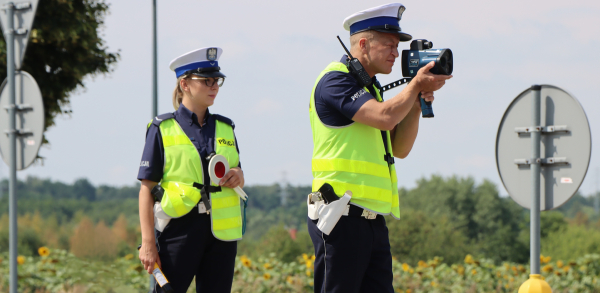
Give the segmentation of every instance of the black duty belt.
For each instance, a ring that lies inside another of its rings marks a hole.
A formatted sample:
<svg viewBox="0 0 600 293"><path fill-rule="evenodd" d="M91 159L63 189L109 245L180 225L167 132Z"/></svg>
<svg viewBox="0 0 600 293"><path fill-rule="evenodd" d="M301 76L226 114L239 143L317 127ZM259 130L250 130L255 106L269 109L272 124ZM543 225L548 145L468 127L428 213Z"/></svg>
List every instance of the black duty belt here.
<svg viewBox="0 0 600 293"><path fill-rule="evenodd" d="M211 192L219 192L221 191L221 187L219 186L205 185L195 182L193 184L194 189L195 188L200 189L201 195L201 199L205 206L207 211L211 211L211 206L209 201L209 197Z"/></svg>

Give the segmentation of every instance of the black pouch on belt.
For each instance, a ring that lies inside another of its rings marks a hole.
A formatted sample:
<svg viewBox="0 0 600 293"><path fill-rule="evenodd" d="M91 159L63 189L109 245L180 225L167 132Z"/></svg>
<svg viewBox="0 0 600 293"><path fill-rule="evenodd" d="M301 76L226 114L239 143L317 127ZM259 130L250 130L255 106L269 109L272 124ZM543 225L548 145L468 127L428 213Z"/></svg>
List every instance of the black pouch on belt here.
<svg viewBox="0 0 600 293"><path fill-rule="evenodd" d="M155 202L161 202L162 198L164 194L164 189L159 185L157 185L153 187L151 191L151 194L154 198Z"/></svg>
<svg viewBox="0 0 600 293"><path fill-rule="evenodd" d="M333 188L330 184L326 183L320 187L318 191L320 192L324 201L328 204L337 200L339 200L340 196L339 198L335 193Z"/></svg>

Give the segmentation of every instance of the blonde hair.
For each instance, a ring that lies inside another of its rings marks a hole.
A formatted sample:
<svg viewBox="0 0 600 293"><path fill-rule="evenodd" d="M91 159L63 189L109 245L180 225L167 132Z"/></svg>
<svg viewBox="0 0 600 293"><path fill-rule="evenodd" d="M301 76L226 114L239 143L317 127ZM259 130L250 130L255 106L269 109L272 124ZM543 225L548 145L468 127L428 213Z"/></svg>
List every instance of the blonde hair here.
<svg viewBox="0 0 600 293"><path fill-rule="evenodd" d="M175 110L179 110L178 109L182 102L183 96L183 91L181 88L180 83L181 85L181 80L187 78L188 76L187 74L183 74L185 75L181 75L177 80L177 83L175 88L173 92L172 103L173 101L173 106Z"/></svg>

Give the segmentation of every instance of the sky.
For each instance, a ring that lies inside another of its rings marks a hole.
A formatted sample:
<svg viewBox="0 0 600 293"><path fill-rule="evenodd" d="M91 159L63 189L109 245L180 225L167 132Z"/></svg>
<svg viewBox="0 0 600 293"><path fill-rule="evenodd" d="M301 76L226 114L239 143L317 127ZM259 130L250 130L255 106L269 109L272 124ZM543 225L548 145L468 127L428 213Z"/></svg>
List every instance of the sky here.
<svg viewBox="0 0 600 293"><path fill-rule="evenodd" d="M418 179L432 175L472 177L481 183L485 178L499 185L500 194L506 194L495 165L495 141L500 120L511 101L533 84L551 84L566 90L579 100L587 114L592 134L592 156L587 176L581 187L583 194L595 192L600 174L600 160L594 151L594 137L600 137L600 102L600 56L596 51L600 44L600 2L596 1L403 1L407 9L400 24L404 32L433 42L435 48L451 48L454 55L454 76L435 96L433 119L421 119L418 138L409 157L396 160L399 187L414 188ZM234 120L246 184L271 184L286 181L293 185L309 185L311 181L312 138L308 112L309 97L317 76L330 61L339 60L344 52L336 38L337 34L349 44L349 33L342 28L343 19L354 13L389 1L274 1L204 1L158 0L158 85L159 113L173 111L171 97L176 81L175 74L167 68L170 61L183 53L202 47L218 46L224 50L219 62L227 78L210 110ZM152 117L152 1L119 0L112 1L102 34L110 51L119 51L121 57L113 72L107 75L85 78L85 89L80 89L70 97L73 114L57 118L56 125L46 132L50 145L39 150L45 161L18 173L19 179L35 176L69 183L86 176L93 184L120 186L135 184L144 143L146 125ZM377 76L383 85L402 78L399 59L391 74ZM400 88L385 93L387 99L400 92ZM6 177L8 168L3 165L0 176ZM409 49L406 41L398 49Z"/></svg>

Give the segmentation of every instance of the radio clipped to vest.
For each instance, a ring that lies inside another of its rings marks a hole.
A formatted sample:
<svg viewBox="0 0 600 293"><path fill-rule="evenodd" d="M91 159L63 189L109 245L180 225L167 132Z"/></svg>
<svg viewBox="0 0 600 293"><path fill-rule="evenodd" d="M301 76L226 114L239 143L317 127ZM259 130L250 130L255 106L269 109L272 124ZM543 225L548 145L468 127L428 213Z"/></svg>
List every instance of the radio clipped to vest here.
<svg viewBox="0 0 600 293"><path fill-rule="evenodd" d="M340 43L348 55L349 59L347 63L347 67L350 74L353 75L361 87L369 87L372 83L372 79L366 71L358 59L353 57L344 44L338 35L337 37Z"/></svg>

